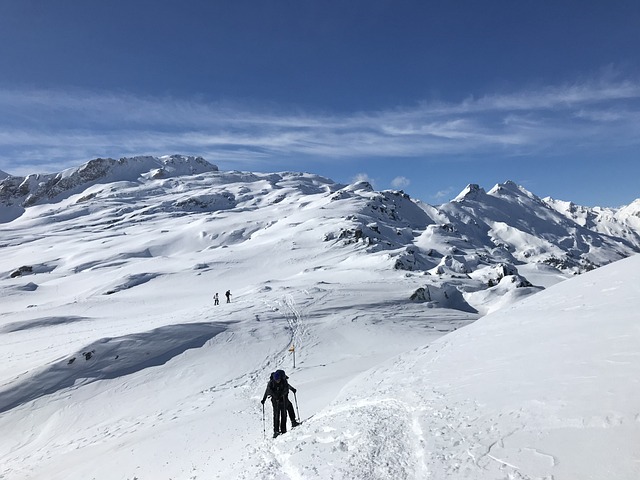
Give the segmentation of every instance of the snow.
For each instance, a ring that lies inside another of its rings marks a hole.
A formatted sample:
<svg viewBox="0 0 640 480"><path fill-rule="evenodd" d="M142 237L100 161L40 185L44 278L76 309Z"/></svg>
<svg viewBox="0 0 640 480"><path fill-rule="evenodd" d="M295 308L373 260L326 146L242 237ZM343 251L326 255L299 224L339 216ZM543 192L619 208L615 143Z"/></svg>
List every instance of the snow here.
<svg viewBox="0 0 640 480"><path fill-rule="evenodd" d="M434 207L412 201L398 192L376 192L366 183L344 186L312 174L220 172L185 157L164 157L170 176L154 176L158 159L141 157L145 169L101 179L4 217L16 204L0 206L0 356L0 478L5 479L437 479L640 479L640 407L640 326L634 313L640 306L640 256L635 255L577 276L520 254L533 245L564 256L562 221L584 233L562 213L510 181L488 193L476 186L450 204ZM275 439L271 438L271 406L259 404L270 372L283 367L298 391L293 400L304 424ZM633 237L606 237L589 230L608 262L633 253ZM603 222L637 232L618 212ZM512 250L500 250L486 237L497 231ZM543 226L547 236L541 241L532 231ZM213 293L219 292L221 305L213 306ZM223 296L228 288L233 294L229 304ZM580 251L588 259L591 246Z"/></svg>
<svg viewBox="0 0 640 480"><path fill-rule="evenodd" d="M634 228L636 232L640 229L640 199L636 199L635 201L630 204L619 209L615 214L618 219L620 219L623 224L629 224Z"/></svg>
<svg viewBox="0 0 640 480"><path fill-rule="evenodd" d="M477 478L634 479L640 475L640 459L637 448L640 440L639 410L636 399L640 396L640 326L633 312L640 298L640 259L639 255L563 283L475 322L427 345L401 355L358 376L324 410L292 435L277 440L266 456L273 455L275 464L286 464L288 470L271 478Z"/></svg>

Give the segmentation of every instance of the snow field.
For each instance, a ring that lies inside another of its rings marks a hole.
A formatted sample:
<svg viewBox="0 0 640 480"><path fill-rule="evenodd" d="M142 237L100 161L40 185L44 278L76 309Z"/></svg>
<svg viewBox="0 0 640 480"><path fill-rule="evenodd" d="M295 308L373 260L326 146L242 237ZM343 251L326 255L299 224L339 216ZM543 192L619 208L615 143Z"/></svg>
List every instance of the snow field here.
<svg viewBox="0 0 640 480"><path fill-rule="evenodd" d="M0 356L0 478L13 480L230 479L416 479L637 480L639 464L640 330L637 323L639 259L638 255L574 278L548 264L517 264L516 259L570 251L576 260L613 260L633 251L634 232L625 229L625 240L579 229L580 241L570 235L565 214L509 182L489 194L473 189L441 208L417 205L397 192L376 193L365 184L343 187L309 174L257 174L218 172L140 182L136 175L28 209L19 219L0 225ZM272 441L270 404L259 405L270 371L284 367L296 389L302 425ZM527 246L533 228L543 232L546 240ZM500 221L500 246L486 239ZM431 298L409 299L422 287ZM604 218L598 228L623 227ZM522 276L539 287L517 287ZM220 293L221 306L213 306L213 293ZM12 273L24 265L32 267L13 278ZM229 305L223 297L227 288L234 294ZM479 320L473 309L491 313ZM296 367L288 349L296 346Z"/></svg>

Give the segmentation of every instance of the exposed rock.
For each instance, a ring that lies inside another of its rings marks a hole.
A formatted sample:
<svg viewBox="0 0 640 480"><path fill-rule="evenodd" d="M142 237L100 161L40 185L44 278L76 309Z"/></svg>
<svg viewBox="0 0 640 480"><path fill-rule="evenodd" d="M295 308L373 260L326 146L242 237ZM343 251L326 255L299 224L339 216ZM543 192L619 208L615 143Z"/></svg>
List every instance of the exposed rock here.
<svg viewBox="0 0 640 480"><path fill-rule="evenodd" d="M77 168L73 168L54 174L33 174L26 177L16 177L10 176L0 181L0 204L10 205L17 204L25 208L42 202L53 201L60 196L77 193L88 186L102 181L109 182L128 180L133 181L146 177L150 179L181 175L190 175L207 172L218 171L218 167L209 163L201 157L173 155L162 157L142 157L122 158L118 160L107 158L100 158L94 159Z"/></svg>
<svg viewBox="0 0 640 480"><path fill-rule="evenodd" d="M13 271L10 275L11 278L14 278L22 276L23 274L32 273L33 271L33 267L31 266L22 266L17 269L17 270Z"/></svg>

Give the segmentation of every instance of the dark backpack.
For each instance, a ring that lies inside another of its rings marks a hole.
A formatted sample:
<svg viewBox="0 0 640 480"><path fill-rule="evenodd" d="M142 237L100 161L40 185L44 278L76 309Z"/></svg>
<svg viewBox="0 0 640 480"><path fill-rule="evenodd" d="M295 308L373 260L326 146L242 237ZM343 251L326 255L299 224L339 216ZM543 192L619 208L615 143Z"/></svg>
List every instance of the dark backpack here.
<svg viewBox="0 0 640 480"><path fill-rule="evenodd" d="M274 394L274 395L278 397L283 396L288 393L289 388L286 375L284 370L277 370L271 373L270 378L270 387ZM280 381L276 383L275 377L279 375Z"/></svg>

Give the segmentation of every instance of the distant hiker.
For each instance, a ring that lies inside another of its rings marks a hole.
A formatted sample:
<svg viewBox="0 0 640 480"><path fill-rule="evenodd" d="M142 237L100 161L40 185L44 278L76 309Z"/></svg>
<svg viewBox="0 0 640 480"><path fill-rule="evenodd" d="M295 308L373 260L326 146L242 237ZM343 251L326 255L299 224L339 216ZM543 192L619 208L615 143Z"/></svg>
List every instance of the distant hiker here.
<svg viewBox="0 0 640 480"><path fill-rule="evenodd" d="M273 408L274 438L281 434L286 433L287 429L287 412L291 420L292 427L296 427L300 424L296 419L292 403L288 399L289 390L293 391L295 395L297 391L294 387L288 384L288 378L283 370L275 370L271 375L261 402L264 406L267 397L271 397L272 406Z"/></svg>
<svg viewBox="0 0 640 480"><path fill-rule="evenodd" d="M214 296L214 305L219 305L219 297L217 291Z"/></svg>
<svg viewBox="0 0 640 480"><path fill-rule="evenodd" d="M230 290L227 290L225 294L225 295L227 299L227 303L230 303L230 301L231 294Z"/></svg>

